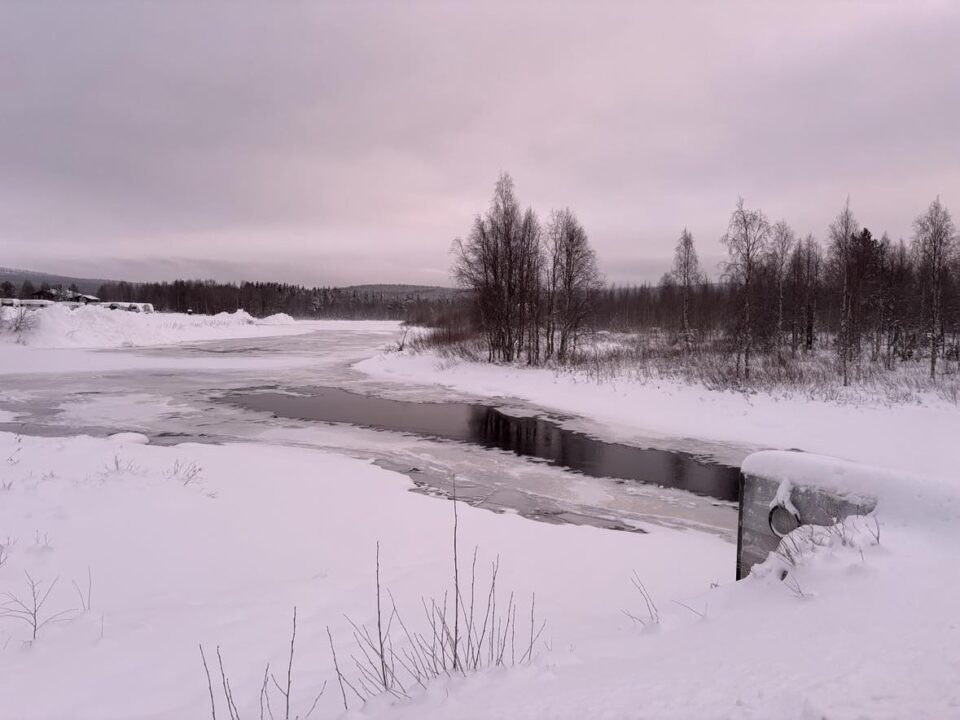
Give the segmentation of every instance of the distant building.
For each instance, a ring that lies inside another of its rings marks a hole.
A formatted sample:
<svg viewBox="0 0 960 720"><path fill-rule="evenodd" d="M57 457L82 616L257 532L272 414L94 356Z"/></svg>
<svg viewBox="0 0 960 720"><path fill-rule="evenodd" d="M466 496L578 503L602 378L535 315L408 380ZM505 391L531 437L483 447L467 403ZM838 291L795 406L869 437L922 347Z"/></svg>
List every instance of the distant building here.
<svg viewBox="0 0 960 720"><path fill-rule="evenodd" d="M35 291L33 294L33 298L39 300L62 301L66 300L66 294L63 290L55 288L45 288Z"/></svg>
<svg viewBox="0 0 960 720"><path fill-rule="evenodd" d="M90 304L99 303L100 299L96 296L78 293L57 288L47 288L36 291L32 295L33 298L39 300L45 300L57 302L69 302L83 304Z"/></svg>

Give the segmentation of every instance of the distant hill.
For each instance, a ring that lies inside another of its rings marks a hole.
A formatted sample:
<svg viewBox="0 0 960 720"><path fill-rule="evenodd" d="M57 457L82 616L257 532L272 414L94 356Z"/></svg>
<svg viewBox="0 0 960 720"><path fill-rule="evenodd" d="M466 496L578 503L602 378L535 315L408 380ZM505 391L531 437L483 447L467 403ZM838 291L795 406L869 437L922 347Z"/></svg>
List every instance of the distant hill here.
<svg viewBox="0 0 960 720"><path fill-rule="evenodd" d="M0 267L0 283L8 281L15 285L18 289L24 281L29 280L38 290L44 283L52 287L61 286L66 289L75 284L80 292L86 294L96 294L101 285L115 281L103 279L80 278L57 275L35 271Z"/></svg>

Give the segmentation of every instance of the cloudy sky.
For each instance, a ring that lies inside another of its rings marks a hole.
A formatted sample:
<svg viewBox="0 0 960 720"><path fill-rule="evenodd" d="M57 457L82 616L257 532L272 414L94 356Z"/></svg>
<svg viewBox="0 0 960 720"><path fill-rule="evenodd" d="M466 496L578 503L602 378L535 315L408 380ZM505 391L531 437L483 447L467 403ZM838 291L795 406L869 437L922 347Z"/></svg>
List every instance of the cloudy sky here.
<svg viewBox="0 0 960 720"><path fill-rule="evenodd" d="M960 214L960 2L822 2L568 4L351 2L41 2L9 0L0 4L0 264L77 275L143 280L194 277L276 279L313 284L392 282L449 284L449 244L487 203L499 171L513 174L521 199L542 214L567 205L581 216L611 282L653 280L665 270L680 229L689 226L708 264L720 258L719 240L738 195L803 233L822 234L848 194L859 221L878 232L909 238L911 221L937 194Z"/></svg>

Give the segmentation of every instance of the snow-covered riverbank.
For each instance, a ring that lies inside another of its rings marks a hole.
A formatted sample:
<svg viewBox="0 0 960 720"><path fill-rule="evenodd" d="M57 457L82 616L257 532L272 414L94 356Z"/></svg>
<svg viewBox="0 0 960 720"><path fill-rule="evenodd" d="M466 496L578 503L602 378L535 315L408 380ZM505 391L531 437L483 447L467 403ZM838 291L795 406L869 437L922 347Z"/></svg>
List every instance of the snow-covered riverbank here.
<svg viewBox="0 0 960 720"><path fill-rule="evenodd" d="M0 374L97 372L164 367L215 369L250 366L252 356L241 352L215 359L198 355L191 358L103 351L145 349L217 340L271 338L298 335L320 331L334 334L381 335L384 342L396 333L398 322L356 322L332 320L298 321L281 314L257 320L243 311L210 316L175 313L133 313L92 306L71 309L60 304L42 309L27 312L19 330L13 328L19 312L11 308L0 308ZM304 357L276 357L256 359L260 364L275 367L292 367L305 365Z"/></svg>
<svg viewBox="0 0 960 720"><path fill-rule="evenodd" d="M674 444L680 439L703 442L757 449L799 449L907 471L955 476L960 465L960 443L955 442L960 423L960 406L931 395L923 404L843 404L799 398L778 398L762 393L721 392L670 381L612 381L599 384L573 372L484 364L446 359L429 352L419 353L386 353L360 362L354 367L380 380L398 383L433 384L487 398L516 398L556 412L587 418L609 435L629 442Z"/></svg>

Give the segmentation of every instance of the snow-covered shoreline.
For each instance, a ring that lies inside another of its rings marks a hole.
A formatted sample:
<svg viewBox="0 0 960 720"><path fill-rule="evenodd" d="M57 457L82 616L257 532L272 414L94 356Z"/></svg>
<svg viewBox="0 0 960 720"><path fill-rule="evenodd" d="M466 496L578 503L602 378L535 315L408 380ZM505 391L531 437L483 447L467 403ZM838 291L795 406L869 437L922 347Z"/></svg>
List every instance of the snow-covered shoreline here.
<svg viewBox="0 0 960 720"><path fill-rule="evenodd" d="M443 358L431 352L385 353L357 363L354 367L373 378L387 382L438 385L456 391L494 399L515 398L555 412L584 418L605 430L606 435L623 441L656 444L658 440L670 443L680 439L751 449L797 449L905 471L955 477L960 466L960 443L954 442L960 419L960 406L932 396L923 404L840 404L803 398L778 398L767 394L709 390L703 387L665 380L594 382L573 372L477 363Z"/></svg>
<svg viewBox="0 0 960 720"><path fill-rule="evenodd" d="M258 320L243 311L210 316L175 313L132 313L91 306L71 309L63 306L53 306L28 313L27 327L21 332L15 332L10 326L16 311L10 308L0 308L0 375L19 374L47 374L139 370L162 367L204 370L247 368L254 364L275 368L303 366L309 362L305 357L284 356L254 358L238 353L228 357L178 356L174 353L129 352L140 349L151 351L188 343L280 337L357 328L381 333L394 330L398 324L394 322L357 322L341 320L296 320L282 313Z"/></svg>

